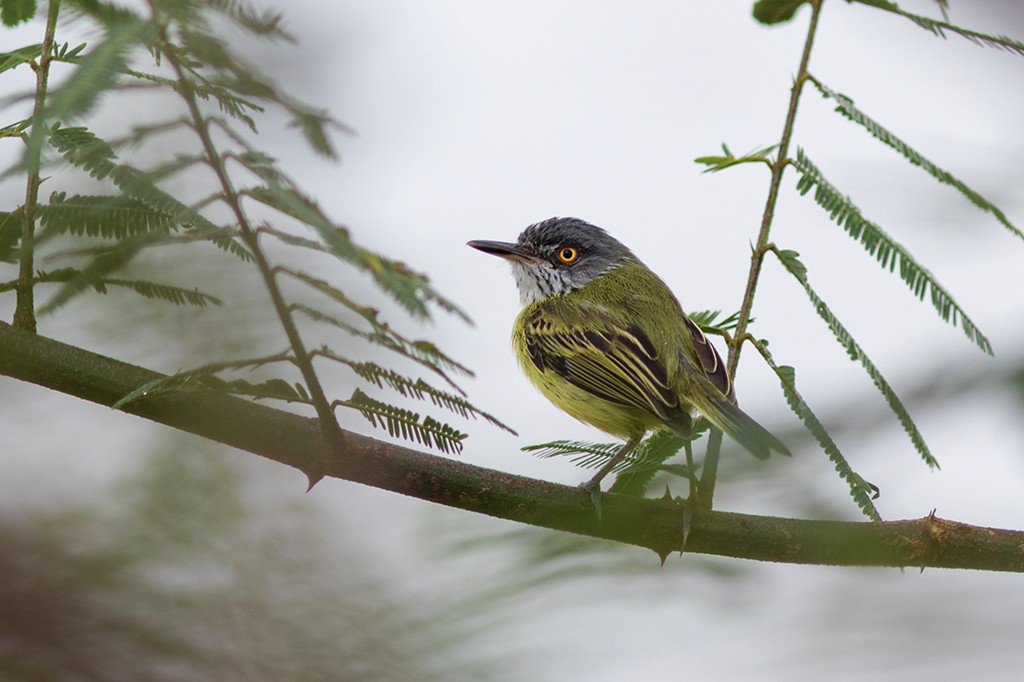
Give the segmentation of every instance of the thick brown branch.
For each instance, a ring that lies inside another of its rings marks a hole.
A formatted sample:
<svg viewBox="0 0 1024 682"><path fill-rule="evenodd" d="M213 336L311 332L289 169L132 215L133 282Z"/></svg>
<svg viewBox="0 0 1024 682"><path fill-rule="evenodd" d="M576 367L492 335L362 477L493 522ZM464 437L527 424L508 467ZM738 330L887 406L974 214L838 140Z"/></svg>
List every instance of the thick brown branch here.
<svg viewBox="0 0 1024 682"><path fill-rule="evenodd" d="M588 494L576 488L508 474L425 453L347 432L344 447L327 454L321 429L313 419L228 396L192 393L140 399L127 405L124 411L257 454L305 471L315 470L325 458L330 464L329 475L466 510L533 525L592 536L649 548L663 556L679 548L682 510L675 501L604 495L602 523L597 521ZM1024 532L977 527L935 518L880 523L821 521L765 517L713 511L699 517L688 540L687 551L769 561L818 564L969 568L1024 572ZM157 373L26 332L0 321L0 374L109 406L137 386L160 377Z"/></svg>

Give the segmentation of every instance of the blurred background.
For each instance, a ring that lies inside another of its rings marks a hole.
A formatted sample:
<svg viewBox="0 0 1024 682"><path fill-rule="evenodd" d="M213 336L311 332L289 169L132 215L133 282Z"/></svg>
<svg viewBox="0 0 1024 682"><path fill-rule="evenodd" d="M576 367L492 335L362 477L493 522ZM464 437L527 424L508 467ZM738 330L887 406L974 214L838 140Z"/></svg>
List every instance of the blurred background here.
<svg viewBox="0 0 1024 682"><path fill-rule="evenodd" d="M672 676L717 680L1018 679L1024 598L1019 576L966 571L866 569L777 565L691 555L671 556L663 568L650 552L523 527L329 479L308 494L297 471L11 379L0 381L0 677L13 680L402 680L614 680ZM758 26L748 3L455 2L451 0L295 0L285 10L297 47L228 35L251 61L306 101L325 107L356 132L339 137L340 165L318 159L273 115L262 122L259 140L357 241L420 269L472 316L475 326L442 316L425 329L379 299L395 328L429 338L477 373L465 386L474 402L519 430L516 437L479 422L457 423L471 434L460 458L476 464L574 485L589 475L567 461L534 459L518 447L559 438L604 441L608 438L552 408L520 375L507 340L519 300L506 266L463 245L471 238L513 240L526 225L554 215L575 215L607 228L667 281L687 310L738 310L768 187L768 170L754 164L708 175L691 159L719 152L722 141L738 154L778 142L810 11L775 29ZM996 355L990 359L833 224L787 173L772 234L774 243L800 252L811 282L902 397L943 468L928 470L862 369L849 361L791 277L769 257L755 302L753 334L769 339L777 362L796 366L798 387L859 473L882 489L877 508L886 520L937 515L977 525L1024 529L1022 395L1024 242L848 121L809 87L803 96L794 139L829 179L934 273L990 339ZM894 15L840 2L827 2L811 60L811 73L1023 224L1024 58L952 37L945 41ZM232 305L199 311L144 305L127 295L88 296L40 322L40 333L168 373L215 359L277 351L285 344L253 275L211 251L208 261L166 252L133 265L167 281L194 282ZM747 513L859 520L846 487L789 411L774 376L749 349L738 370L737 393L744 408L794 447L794 458L760 463L726 446L715 505ZM952 2L951 21L981 31L1024 39L1024 13L1013 2ZM111 137L126 128L129 115L174 104L123 94L98 108L89 125ZM39 22L4 34L10 48L39 40ZM24 186L8 178L0 187L2 206L20 204ZM28 88L31 74L24 70L2 84L6 95ZM348 396L352 377L330 375L329 393ZM194 178L175 189L202 197L211 190ZM935 2L921 0L902 7L936 16ZM356 413L344 416L344 427L371 432ZM372 284L353 278L351 288L373 300ZM5 166L19 151L10 143L1 147ZM3 298L0 313L9 321L14 297Z"/></svg>

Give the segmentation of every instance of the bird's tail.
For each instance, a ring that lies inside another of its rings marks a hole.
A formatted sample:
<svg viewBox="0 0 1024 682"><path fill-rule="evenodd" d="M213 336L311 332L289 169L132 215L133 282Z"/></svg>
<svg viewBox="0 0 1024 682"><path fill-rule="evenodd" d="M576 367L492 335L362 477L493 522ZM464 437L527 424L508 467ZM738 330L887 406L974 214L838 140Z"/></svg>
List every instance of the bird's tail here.
<svg viewBox="0 0 1024 682"><path fill-rule="evenodd" d="M707 405L697 406L701 413L715 426L735 440L757 458L763 460L768 459L772 451L788 456L792 456L787 447L777 438L734 404L723 397Z"/></svg>

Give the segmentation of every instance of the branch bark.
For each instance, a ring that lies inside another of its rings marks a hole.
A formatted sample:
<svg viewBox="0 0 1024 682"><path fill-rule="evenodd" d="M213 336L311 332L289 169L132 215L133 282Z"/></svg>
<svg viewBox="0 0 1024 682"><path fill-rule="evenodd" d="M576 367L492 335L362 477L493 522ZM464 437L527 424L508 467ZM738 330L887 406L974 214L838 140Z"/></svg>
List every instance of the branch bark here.
<svg viewBox="0 0 1024 682"><path fill-rule="evenodd" d="M140 399L125 406L126 412L292 466L309 475L328 462L328 475L461 509L541 527L582 534L652 549L663 558L681 546L682 506L670 499L644 499L604 494L602 522L595 517L589 494L577 488L513 475L414 450L346 431L344 445L329 450L317 420L226 395L184 393ZM791 563L872 566L968 568L1024 572L1024 532L973 526L929 516L920 519L879 523L809 520L757 516L715 511L698 516L689 538L686 551L750 559ZM0 323L0 374L108 406L135 388L162 375Z"/></svg>

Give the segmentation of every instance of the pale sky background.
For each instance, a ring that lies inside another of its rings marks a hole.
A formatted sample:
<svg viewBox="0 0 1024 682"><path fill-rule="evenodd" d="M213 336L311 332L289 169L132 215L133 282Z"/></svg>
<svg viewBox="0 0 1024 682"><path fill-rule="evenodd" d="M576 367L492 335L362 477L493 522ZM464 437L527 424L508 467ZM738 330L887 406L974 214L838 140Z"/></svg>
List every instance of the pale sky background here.
<svg viewBox="0 0 1024 682"><path fill-rule="evenodd" d="M809 13L805 7L789 25L766 29L750 19L750 3L350 1L299 0L284 11L300 46L262 49L253 59L305 100L327 108L357 134L337 138L342 164L320 162L268 120L263 140L304 187L363 244L418 267L471 315L474 328L446 318L423 330L391 313L397 327L432 338L478 374L464 383L475 403L518 428L518 438L476 422L457 424L472 434L461 457L468 462L572 484L589 476L566 461L534 459L517 448L555 438L607 440L552 408L519 374L507 338L519 301L506 266L463 245L473 238L513 240L526 225L554 215L575 215L607 228L667 281L687 309L738 309L767 190L768 171L756 165L705 175L692 158L717 152L724 140L737 154L778 142ZM997 357L990 360L835 226L810 198L795 194L792 168L786 175L771 240L800 252L812 283L904 399L943 469L929 472L861 368L836 344L795 281L769 256L755 304L754 334L770 339L777 362L796 366L799 390L832 429L852 466L883 490L877 508L886 520L937 515L979 525L1024 529L1021 402L1009 388L984 385L955 398L930 396L929 381L1018 371L1022 364L1024 242L841 117L809 85L801 104L792 151L802 145L826 176L935 274L991 340ZM1024 661L1019 639L1024 603L1019 576L960 571L804 567L682 556L661 569L653 554L630 549L582 556L579 578L528 586L499 607L476 650L504 657L501 679L804 679L1015 679ZM998 204L1018 226L1024 225L1021 180L1024 58L951 38L944 42L900 17L843 2L826 3L810 71L931 159ZM525 561L513 535L499 551L445 552L446 542L511 533L518 527L339 481L326 481L306 496L300 474L232 452L290 504L324 510L350 538L347 550L377 554L400 594L453 610L460 600L556 568ZM10 512L89 497L168 430L8 380L0 382L5 457L0 462L0 507ZM754 513L858 519L858 511L822 453L806 441L791 461L726 462L716 497L719 508ZM41 332L170 372L201 344L192 330L216 325L215 313L169 314L180 336L133 343L103 334L103 300L83 303L41 323ZM747 348L736 388L743 408L778 433L800 432L774 377ZM1024 37L1021 9L994 1L952 3L953 22L990 33ZM932 12L932 2L903 2L909 11ZM352 386L339 381L332 392L347 396ZM345 425L367 432L358 414Z"/></svg>

